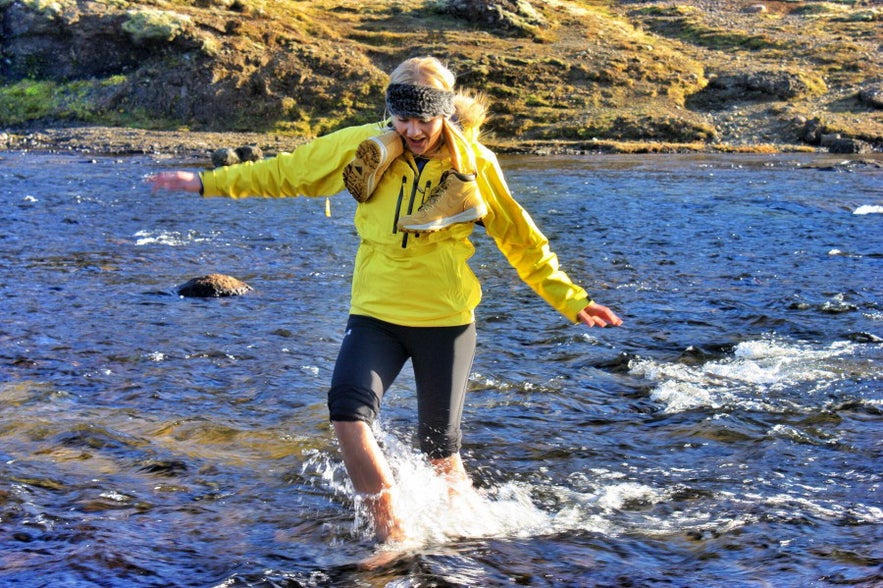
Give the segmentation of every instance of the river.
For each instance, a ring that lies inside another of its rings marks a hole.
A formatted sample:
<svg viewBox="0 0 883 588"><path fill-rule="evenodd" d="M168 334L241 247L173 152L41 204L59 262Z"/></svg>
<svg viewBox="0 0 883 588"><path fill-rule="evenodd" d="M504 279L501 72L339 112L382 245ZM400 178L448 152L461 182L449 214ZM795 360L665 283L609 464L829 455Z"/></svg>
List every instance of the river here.
<svg viewBox="0 0 883 588"><path fill-rule="evenodd" d="M455 510L447 509L443 486L415 450L413 380L407 369L389 392L377 430L399 479L412 530L425 541L387 566L371 570L358 564L378 553L349 486L325 412L325 393L345 322L356 237L351 221L355 203L345 194L325 199L203 199L187 194L151 193L142 176L180 164L163 157L114 157L8 152L0 154L3 227L0 242L0 585L28 587L237 586L643 586L761 587L883 586L883 505L880 486L883 451L883 169L813 154L507 157L502 162L512 191L550 238L567 272L626 321L620 329L589 329L568 324L523 285L482 229L476 229L474 268L484 285L485 299L478 310L479 344L464 415L464 459L480 495ZM236 298L188 299L175 296L175 286L206 273L230 274L249 283L255 291Z"/></svg>

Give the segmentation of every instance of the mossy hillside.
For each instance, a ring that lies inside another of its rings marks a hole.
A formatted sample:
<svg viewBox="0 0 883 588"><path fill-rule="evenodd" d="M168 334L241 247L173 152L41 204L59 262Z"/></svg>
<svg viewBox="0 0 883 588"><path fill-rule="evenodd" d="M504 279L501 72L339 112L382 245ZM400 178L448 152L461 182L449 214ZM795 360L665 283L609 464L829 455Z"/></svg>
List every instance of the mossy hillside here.
<svg viewBox="0 0 883 588"><path fill-rule="evenodd" d="M49 80L24 80L0 87L0 109L5 124L11 126L25 125L35 120L50 118L57 120L84 123L110 124L125 126L133 124L150 128L158 128L170 126L172 122L151 121L151 125L144 125L148 118L143 112L131 112L114 106L120 91L127 83L125 76L113 76L102 80L78 80L62 83Z"/></svg>
<svg viewBox="0 0 883 588"><path fill-rule="evenodd" d="M120 29L137 45L152 45L155 51L139 70L126 75L130 86L125 92L129 106L141 105L151 118L143 124L155 125L157 120L208 128L287 130L316 134L342 123L378 116L377 96L385 81L384 72L406 56L419 52L447 55L465 84L477 86L503 103L496 126L507 132L537 127L536 120L556 119L587 107L617 105L632 87L648 95L658 95L660 81L672 88L658 72L660 64L640 58L629 60L617 54L631 45L649 45L642 35L604 11L567 7L564 24L551 18L550 39L563 28L578 26L577 31L567 31L570 37L597 35L615 48L605 52L603 67L597 72L565 58L551 43L533 58L538 41L499 38L440 11L439 3L428 3L406 11L390 2L361 2L317 3L256 1L245 4L218 5L205 2L196 6L179 2L160 2L161 8L138 8L139 3L121 3L116 6L126 14ZM202 64L213 70L209 83L229 85L242 94L256 95L249 108L236 108L233 116L180 121L172 95L163 100L152 86L162 77L173 88L177 82L163 71L186 70L183 58L189 58L195 73ZM352 75L337 75L344 69L331 63L344 52L357 55L367 54L371 61L354 60ZM101 121L95 108L83 107L92 114L86 122ZM70 119L71 107L57 110L58 118ZM554 118L536 110L547 106L556 110ZM39 112L49 115L53 112L51 101ZM513 87L526 89L524 96L510 92ZM156 113L157 102L165 104L165 112ZM681 97L688 89L676 89L672 94ZM39 79L39 67L34 66L34 77ZM118 120L117 113L108 113L111 120Z"/></svg>
<svg viewBox="0 0 883 588"><path fill-rule="evenodd" d="M122 30L130 35L135 43L154 42L169 43L193 26L190 16L171 11L146 9L148 10L132 10L128 11L126 20L122 24Z"/></svg>
<svg viewBox="0 0 883 588"><path fill-rule="evenodd" d="M488 138L499 143L535 140L636 140L714 143L800 140L791 121L799 118L824 120L830 129L879 142L883 134L880 114L856 99L862 83L880 77L880 57L872 50L879 42L873 9L859 3L832 3L836 8L810 9L816 2L764 3L765 12L751 15L748 2L725 1L712 10L690 2L532 2L535 15L513 29L490 28L447 13L444 0L424 2L253 0L165 0L97 3L35 0L0 0L0 12L8 19L12 10L70 33L99 36L118 65L105 71L72 68L51 75L53 55L14 56L10 44L3 45L4 57L21 67L16 73L7 68L0 100L13 107L0 109L0 126L64 123L121 124L150 128L239 131L254 130L313 136L343 125L382 117L380 94L390 68L410 55L432 53L446 58L464 85L486 92L494 104ZM792 77L800 91L792 96L716 84L764 72ZM51 92L26 91L21 84L52 83Z"/></svg>
<svg viewBox="0 0 883 588"><path fill-rule="evenodd" d="M739 133L740 125L752 125L762 138L800 137L800 120L818 120L827 132L864 139L879 145L883 136L883 112L859 99L859 91L868 84L883 82L883 56L879 51L881 41L879 23L873 24L875 9L862 0L835 2L747 1L722 3L720 11L708 11L690 3L666 2L626 8L634 21L646 29L677 43L684 53L703 63L712 84L689 99L689 106L694 112L712 115L722 136ZM739 96L713 81L725 77L743 76L747 79L761 74L775 74L783 81L792 80L795 93L776 91L765 93L749 88Z"/></svg>

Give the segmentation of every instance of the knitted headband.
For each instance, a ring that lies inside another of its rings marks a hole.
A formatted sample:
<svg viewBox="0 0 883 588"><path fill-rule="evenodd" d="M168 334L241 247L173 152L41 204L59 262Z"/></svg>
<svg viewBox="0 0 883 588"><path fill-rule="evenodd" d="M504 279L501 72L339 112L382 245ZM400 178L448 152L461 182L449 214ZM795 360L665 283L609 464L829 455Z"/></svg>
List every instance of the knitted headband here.
<svg viewBox="0 0 883 588"><path fill-rule="evenodd" d="M454 113L454 93L426 86L407 84L391 84L387 87L386 98L387 108L392 115L406 117L413 117L423 119L428 119L440 116L451 117Z"/></svg>

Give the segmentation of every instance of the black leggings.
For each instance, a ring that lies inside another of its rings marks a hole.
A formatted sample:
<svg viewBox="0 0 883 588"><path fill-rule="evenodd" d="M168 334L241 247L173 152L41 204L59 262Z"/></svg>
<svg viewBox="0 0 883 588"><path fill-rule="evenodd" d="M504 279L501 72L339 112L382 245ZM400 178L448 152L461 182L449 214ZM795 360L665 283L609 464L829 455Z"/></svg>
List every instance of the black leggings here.
<svg viewBox="0 0 883 588"><path fill-rule="evenodd" d="M418 415L418 433L421 450L432 459L449 457L460 450L462 437L460 426L466 389L476 347L476 330L474 324L450 327L409 327L396 325L365 316L350 315L335 367L328 396L330 419L334 421L361 421L371 424L379 413L383 395L398 375L407 360L411 358L416 384Z"/></svg>

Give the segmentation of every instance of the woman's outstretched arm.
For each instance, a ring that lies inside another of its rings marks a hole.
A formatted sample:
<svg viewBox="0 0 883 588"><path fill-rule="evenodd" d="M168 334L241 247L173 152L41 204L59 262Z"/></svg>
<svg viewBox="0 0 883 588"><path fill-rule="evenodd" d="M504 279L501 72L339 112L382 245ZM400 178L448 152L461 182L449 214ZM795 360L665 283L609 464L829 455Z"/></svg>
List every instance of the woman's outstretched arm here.
<svg viewBox="0 0 883 588"><path fill-rule="evenodd" d="M152 186L153 190L162 189L176 191L201 192L203 185L200 176L196 173L184 171L169 171L167 172L162 172L146 177L145 181Z"/></svg>

